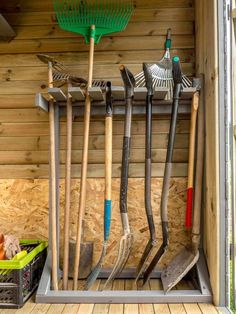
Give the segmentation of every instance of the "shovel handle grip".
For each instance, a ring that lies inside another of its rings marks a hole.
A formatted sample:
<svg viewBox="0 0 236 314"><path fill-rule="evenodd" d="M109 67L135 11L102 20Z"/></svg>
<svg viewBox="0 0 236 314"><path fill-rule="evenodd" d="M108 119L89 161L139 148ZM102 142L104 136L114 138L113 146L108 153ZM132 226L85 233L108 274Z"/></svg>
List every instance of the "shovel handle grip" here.
<svg viewBox="0 0 236 314"><path fill-rule="evenodd" d="M111 208L112 204L111 199L111 193L112 187L111 189L112 181L112 110L109 114L107 113L105 120L105 130L106 134L105 139L105 194L104 215L104 240L107 241L109 237L110 230L111 214Z"/></svg>
<svg viewBox="0 0 236 314"><path fill-rule="evenodd" d="M109 237L110 229L111 217L111 213L112 201L110 200L105 200L104 207L104 240L107 241Z"/></svg>
<svg viewBox="0 0 236 314"><path fill-rule="evenodd" d="M192 218L192 212L193 196L193 188L191 187L187 189L187 197L186 214L186 219L185 224L186 228L191 228Z"/></svg>

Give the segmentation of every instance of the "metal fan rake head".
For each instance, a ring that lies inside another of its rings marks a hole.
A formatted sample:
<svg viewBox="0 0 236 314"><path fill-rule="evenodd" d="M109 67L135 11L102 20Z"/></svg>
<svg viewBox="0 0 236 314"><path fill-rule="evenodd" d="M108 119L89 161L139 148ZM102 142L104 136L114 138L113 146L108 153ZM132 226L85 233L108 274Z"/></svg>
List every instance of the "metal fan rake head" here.
<svg viewBox="0 0 236 314"><path fill-rule="evenodd" d="M129 232L128 232L121 237L119 247L118 255L116 261L116 262L112 271L104 285L103 290L120 274L123 269L123 268L127 261L130 254L131 248L133 241L133 235Z"/></svg>
<svg viewBox="0 0 236 314"><path fill-rule="evenodd" d="M66 67L61 63L55 59L55 58L45 54L37 54L38 59L47 65L50 61L51 62L53 69L53 83L55 87L60 87L67 83L69 81L73 86L86 87L87 85L87 80L84 79L67 71ZM100 87L103 89L107 88L106 87L106 81L102 80L93 80L92 85L94 87Z"/></svg>
<svg viewBox="0 0 236 314"><path fill-rule="evenodd" d="M171 29L167 29L167 35L165 45L165 50L166 48L164 55L161 60L153 64L148 65L151 71L152 75L153 83L153 87L164 87L169 89L169 99L173 94L173 88L174 84L173 79L173 75L172 62L170 54L171 42ZM136 75L135 78L136 82L136 86L140 87L144 87L145 85L145 79L144 72L142 71ZM183 87L190 87L192 86L192 82L186 75L182 75L182 81Z"/></svg>

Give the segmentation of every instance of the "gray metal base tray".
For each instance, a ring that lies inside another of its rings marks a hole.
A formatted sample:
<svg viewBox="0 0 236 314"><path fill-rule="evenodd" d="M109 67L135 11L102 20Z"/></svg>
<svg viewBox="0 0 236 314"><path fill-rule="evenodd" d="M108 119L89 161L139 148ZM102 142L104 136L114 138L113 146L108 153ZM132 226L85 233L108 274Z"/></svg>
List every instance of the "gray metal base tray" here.
<svg viewBox="0 0 236 314"><path fill-rule="evenodd" d="M49 252L36 296L36 303L180 303L212 303L212 297L208 272L203 252L201 249L199 261L196 266L196 272L198 285L198 289L194 290L172 290L166 294L161 290L139 290L111 291L107 290L103 291L70 291L72 290L64 291L55 291L51 290L51 253ZM130 270L125 270L120 276L120 278L134 278L134 271ZM103 270L100 274L99 278L106 278L109 274L109 270ZM156 271L153 275L153 278L160 278L160 272Z"/></svg>

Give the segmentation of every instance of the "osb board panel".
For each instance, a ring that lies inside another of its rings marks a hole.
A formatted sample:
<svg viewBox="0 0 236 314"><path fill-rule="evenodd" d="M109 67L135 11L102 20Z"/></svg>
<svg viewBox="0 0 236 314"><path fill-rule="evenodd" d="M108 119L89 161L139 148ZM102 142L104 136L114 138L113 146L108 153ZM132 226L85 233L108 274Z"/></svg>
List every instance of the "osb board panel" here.
<svg viewBox="0 0 236 314"><path fill-rule="evenodd" d="M48 234L48 180L0 180L0 197L1 201L0 210L1 231L5 233L12 233L21 238L47 238ZM186 191L186 178L175 178L171 180L169 200L169 206L170 246L168 251L158 266L163 266L190 241L184 230L185 207ZM131 267L136 265L147 242L149 234L145 216L144 201L144 179L129 179L128 206L131 227L134 237L134 241L130 257L127 266ZM85 240L94 241L94 263L98 260L101 248L103 235L103 215L104 179L89 179L88 181L84 236ZM112 193L113 205L112 213L111 232L108 248L108 252L104 267L111 267L114 263L117 253L117 245L122 234L120 217L119 212L119 179L113 179ZM160 209L160 200L162 183L162 179L153 178L152 181L152 203L156 226L156 232L158 240L158 248L161 242ZM76 230L76 223L79 195L79 180L72 180L71 205L71 238L74 238ZM63 231L64 182L62 179L60 187L61 191L60 207L61 205L61 235Z"/></svg>

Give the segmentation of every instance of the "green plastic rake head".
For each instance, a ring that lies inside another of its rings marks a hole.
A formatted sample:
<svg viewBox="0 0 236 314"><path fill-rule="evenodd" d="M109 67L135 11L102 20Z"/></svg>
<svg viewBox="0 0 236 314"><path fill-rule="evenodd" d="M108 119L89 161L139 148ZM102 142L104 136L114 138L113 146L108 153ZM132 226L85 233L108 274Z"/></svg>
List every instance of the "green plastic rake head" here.
<svg viewBox="0 0 236 314"><path fill-rule="evenodd" d="M57 17L58 22L61 28L69 31L81 34L85 37L86 43L89 43L90 37L94 37L95 43L98 43L103 35L121 31L126 27L132 14L134 9L134 5L132 0L61 0L53 0L54 9ZM91 25L95 25L95 30L91 30Z"/></svg>

